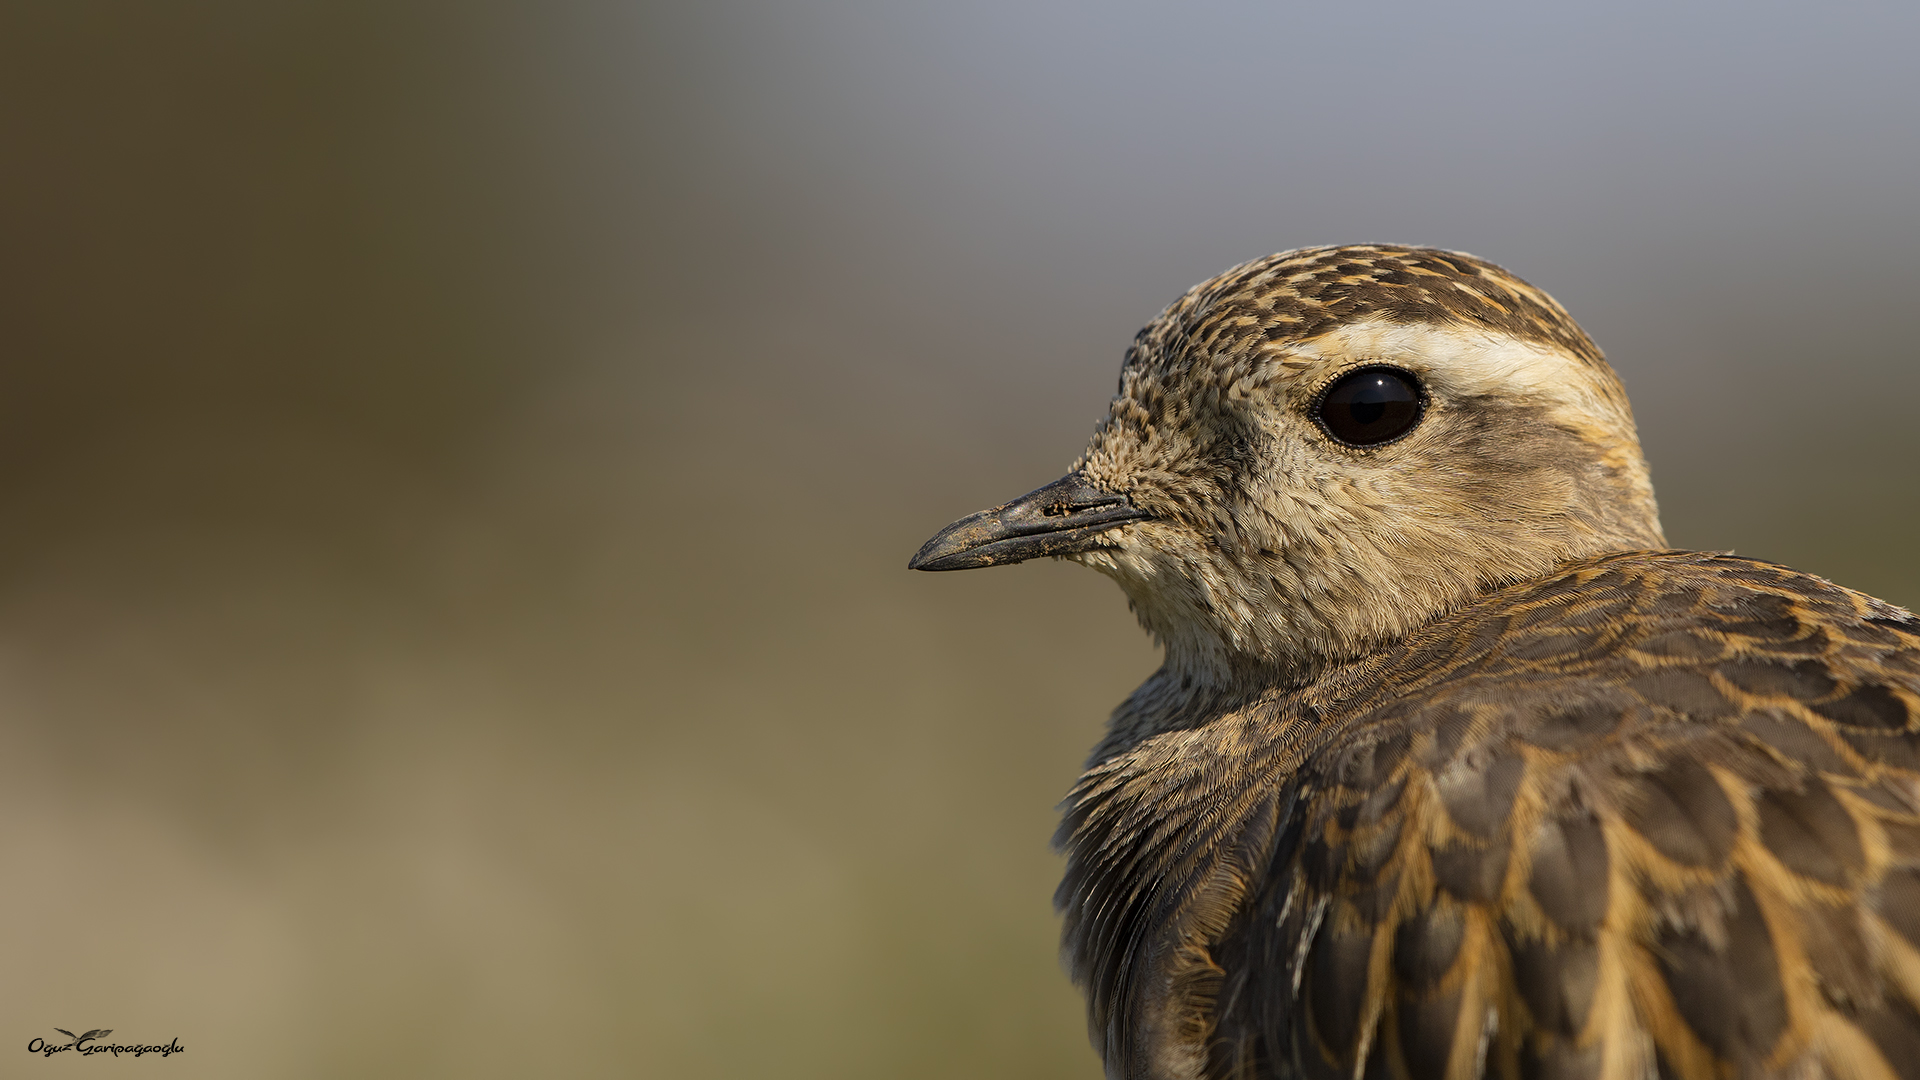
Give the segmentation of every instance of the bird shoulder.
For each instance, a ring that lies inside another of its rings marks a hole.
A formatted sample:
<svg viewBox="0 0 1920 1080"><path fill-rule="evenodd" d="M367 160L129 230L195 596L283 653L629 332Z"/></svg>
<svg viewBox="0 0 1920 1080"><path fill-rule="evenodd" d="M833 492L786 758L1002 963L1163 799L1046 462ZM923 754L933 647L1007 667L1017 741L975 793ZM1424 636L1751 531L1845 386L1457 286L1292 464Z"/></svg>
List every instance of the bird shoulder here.
<svg viewBox="0 0 1920 1080"><path fill-rule="evenodd" d="M1500 1076L1593 1077L1772 1075L1816 1061L1830 1072L1892 1077L1920 1056L1920 621L1892 606L1771 564L1688 552L1600 557L1498 592L1308 686L1253 696L1207 720L1152 735L1096 763L1071 794L1061 836L1070 867L1060 892L1070 967L1088 989L1094 1033L1114 1076Z"/></svg>

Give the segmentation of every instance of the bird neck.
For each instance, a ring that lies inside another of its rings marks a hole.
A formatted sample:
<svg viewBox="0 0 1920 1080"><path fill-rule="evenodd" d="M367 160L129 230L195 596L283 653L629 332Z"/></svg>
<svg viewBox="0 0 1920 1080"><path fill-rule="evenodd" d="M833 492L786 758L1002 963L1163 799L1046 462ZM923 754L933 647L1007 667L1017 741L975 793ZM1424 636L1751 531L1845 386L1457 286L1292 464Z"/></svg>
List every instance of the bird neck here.
<svg viewBox="0 0 1920 1080"><path fill-rule="evenodd" d="M1228 588L1225 577L1215 577L1210 588L1162 588L1137 594L1142 579L1121 577L1137 617L1164 647L1164 663L1112 715L1109 732L1094 754L1096 761L1161 732L1194 726L1248 702L1309 691L1335 673L1361 665L1421 628L1464 609L1494 591L1561 571L1570 564L1605 555L1660 546L1656 543L1592 544L1595 549L1545 553L1518 552L1496 571L1476 573L1428 573L1413 581L1351 593L1324 580L1303 582L1292 593L1294 602L1248 602L1249 589ZM1267 578L1280 590L1283 574Z"/></svg>

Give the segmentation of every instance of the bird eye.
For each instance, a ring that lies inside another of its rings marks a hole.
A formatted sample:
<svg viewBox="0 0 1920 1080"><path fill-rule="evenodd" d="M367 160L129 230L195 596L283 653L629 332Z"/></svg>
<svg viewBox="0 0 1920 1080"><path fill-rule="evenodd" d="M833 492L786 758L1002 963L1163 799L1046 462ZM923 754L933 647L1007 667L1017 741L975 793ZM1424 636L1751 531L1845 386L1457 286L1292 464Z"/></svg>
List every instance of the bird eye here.
<svg viewBox="0 0 1920 1080"><path fill-rule="evenodd" d="M1353 371L1332 383L1318 398L1313 409L1314 418L1330 436L1339 442L1353 446L1375 446L1397 439L1416 427L1424 412L1425 402L1420 384L1411 373L1390 367L1376 366Z"/></svg>

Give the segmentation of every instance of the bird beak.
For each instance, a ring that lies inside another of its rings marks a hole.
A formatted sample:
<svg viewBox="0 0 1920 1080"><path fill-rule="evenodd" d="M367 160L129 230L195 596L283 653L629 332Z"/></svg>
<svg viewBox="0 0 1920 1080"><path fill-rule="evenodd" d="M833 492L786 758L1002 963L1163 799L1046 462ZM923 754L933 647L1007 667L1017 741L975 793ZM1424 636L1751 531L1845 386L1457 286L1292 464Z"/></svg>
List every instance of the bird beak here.
<svg viewBox="0 0 1920 1080"><path fill-rule="evenodd" d="M1076 472L1004 505L970 515L946 527L928 541L910 561L909 569L936 571L964 569L1020 562L1038 557L1067 555L1099 547L1102 535L1113 528L1151 516L1132 505L1127 496L1098 490Z"/></svg>

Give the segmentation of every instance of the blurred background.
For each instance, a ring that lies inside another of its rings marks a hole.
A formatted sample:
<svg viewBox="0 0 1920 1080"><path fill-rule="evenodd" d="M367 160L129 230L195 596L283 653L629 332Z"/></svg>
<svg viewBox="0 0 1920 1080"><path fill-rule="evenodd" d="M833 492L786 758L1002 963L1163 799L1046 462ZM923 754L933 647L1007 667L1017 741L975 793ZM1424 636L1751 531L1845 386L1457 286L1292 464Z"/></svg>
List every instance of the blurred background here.
<svg viewBox="0 0 1920 1080"><path fill-rule="evenodd" d="M707 0L701 3L66 2L0 10L0 957L0 1073L51 1076L98 1066L20 1056L56 1026L187 1048L154 1070L201 1077L1096 1077L1076 994L1056 965L1054 810L1113 705L1157 663L1116 588L1078 567L1048 563L968 575L909 575L905 559L940 525L1059 476L1100 417L1131 333L1189 285L1240 261L1302 244L1383 240L1468 249L1506 265L1560 297L1608 352L1632 392L1673 542L1782 560L1911 606L1920 602L1920 355L1912 330L1920 277L1920 19L1910 5L1415 5Z"/></svg>

